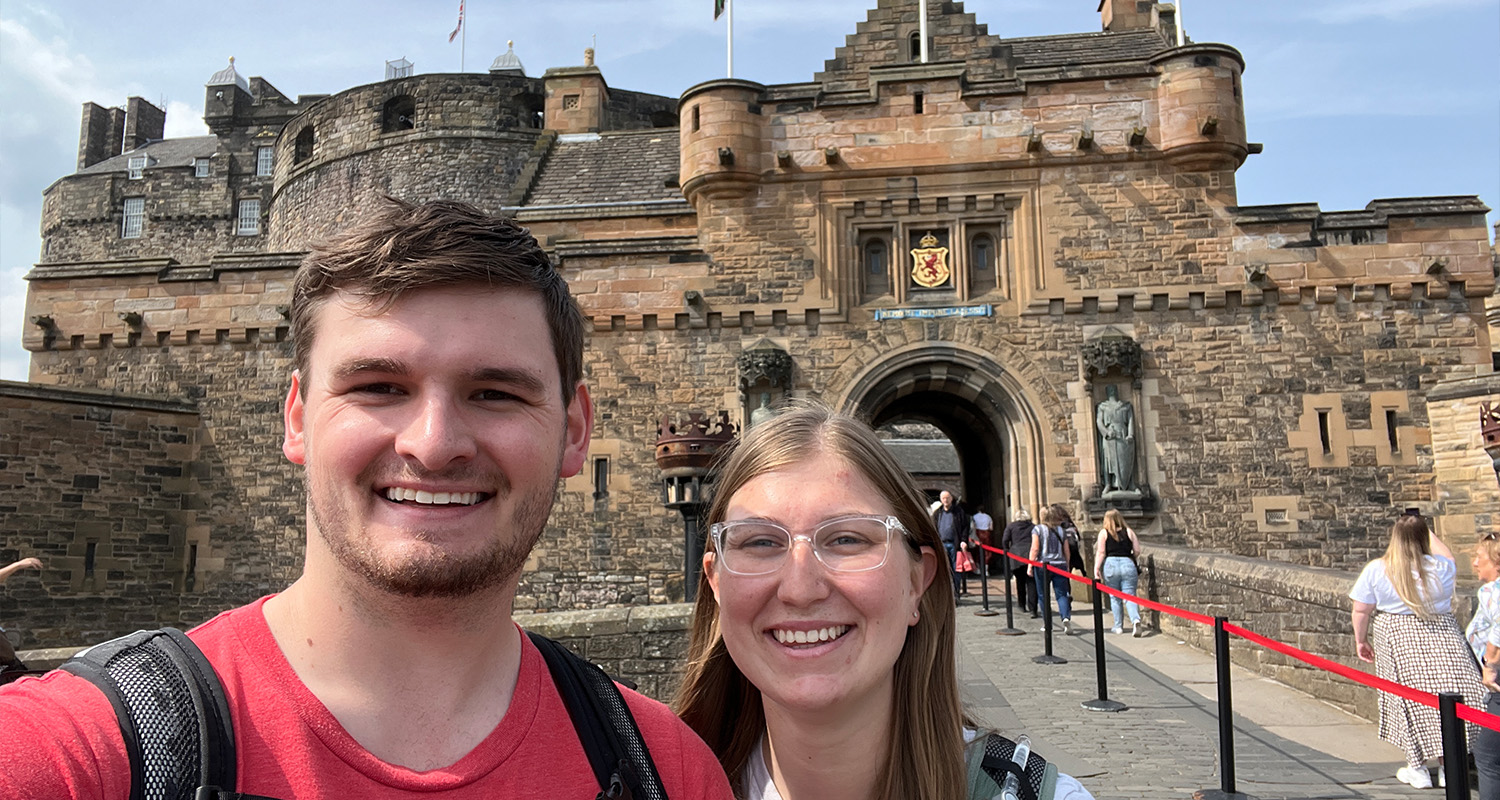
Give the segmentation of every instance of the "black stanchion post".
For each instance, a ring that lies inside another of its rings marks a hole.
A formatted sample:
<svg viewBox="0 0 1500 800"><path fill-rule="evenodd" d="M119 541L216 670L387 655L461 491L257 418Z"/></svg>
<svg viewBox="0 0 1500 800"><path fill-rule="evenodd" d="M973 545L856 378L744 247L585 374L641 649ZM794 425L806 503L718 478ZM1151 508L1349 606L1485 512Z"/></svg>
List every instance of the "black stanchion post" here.
<svg viewBox="0 0 1500 800"><path fill-rule="evenodd" d="M998 635L1014 636L1026 633L1014 626L1012 587L1012 572L1016 566L1008 552L1004 555L1005 561L1004 578L1006 589L1006 626L996 631Z"/></svg>
<svg viewBox="0 0 1500 800"><path fill-rule="evenodd" d="M1470 799L1467 732L1465 724L1457 715L1456 706L1464 699L1460 693L1445 693L1438 694L1444 763L1441 768L1445 779L1447 800L1466 800Z"/></svg>
<svg viewBox="0 0 1500 800"><path fill-rule="evenodd" d="M1230 676L1230 657L1228 633L1224 626L1228 618L1220 616L1215 618L1214 629L1215 653L1217 680L1221 776L1220 790L1201 790L1193 795L1196 800L1254 800L1248 796L1236 791L1233 737L1234 731Z"/></svg>
<svg viewBox="0 0 1500 800"><path fill-rule="evenodd" d="M1098 687L1098 698L1082 702L1082 706L1085 710L1108 712L1116 712L1125 710L1129 707L1120 702L1109 700L1107 693L1107 682L1102 605L1104 596L1097 580L1091 580L1093 599L1093 617L1096 654L1096 671Z"/></svg>
<svg viewBox="0 0 1500 800"><path fill-rule="evenodd" d="M990 609L988 592L989 580L988 568L989 554L981 546L978 551L980 555L979 574L981 583L982 609L973 613L977 616L988 617L998 615L999 612Z"/></svg>
<svg viewBox="0 0 1500 800"><path fill-rule="evenodd" d="M1051 598L1050 592L1044 591L1050 583L1050 577L1047 573L1046 566L1032 568L1041 572L1032 574L1033 582L1037 582L1037 588L1039 599L1043 608L1044 634L1044 655L1032 657L1034 662L1044 664L1065 664L1066 660L1053 654L1053 632ZM1042 582L1037 581L1037 574L1042 576Z"/></svg>

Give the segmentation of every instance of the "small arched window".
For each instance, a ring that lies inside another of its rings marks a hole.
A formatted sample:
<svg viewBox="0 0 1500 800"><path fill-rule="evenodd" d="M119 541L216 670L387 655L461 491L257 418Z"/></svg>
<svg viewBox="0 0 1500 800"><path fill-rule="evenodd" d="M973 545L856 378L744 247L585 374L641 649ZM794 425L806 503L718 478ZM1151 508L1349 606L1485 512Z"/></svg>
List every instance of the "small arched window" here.
<svg viewBox="0 0 1500 800"><path fill-rule="evenodd" d="M308 125L299 132L294 143L294 163L300 163L312 158L315 141L315 134L313 125Z"/></svg>
<svg viewBox="0 0 1500 800"><path fill-rule="evenodd" d="M383 106L381 129L383 133L389 133L415 129L416 104L414 98L408 95L402 95L389 99Z"/></svg>
<svg viewBox="0 0 1500 800"><path fill-rule="evenodd" d="M911 62L919 62L921 55L921 43L920 32L913 31L908 37L909 45L909 58Z"/></svg>

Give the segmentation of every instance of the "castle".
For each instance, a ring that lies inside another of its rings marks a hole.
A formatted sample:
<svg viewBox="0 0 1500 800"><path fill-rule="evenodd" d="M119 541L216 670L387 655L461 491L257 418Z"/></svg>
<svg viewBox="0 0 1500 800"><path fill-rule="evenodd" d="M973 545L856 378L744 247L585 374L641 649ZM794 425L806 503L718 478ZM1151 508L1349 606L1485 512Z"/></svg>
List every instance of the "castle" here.
<svg viewBox="0 0 1500 800"><path fill-rule="evenodd" d="M669 98L612 88L592 62L531 77L509 52L486 73L412 75L295 100L229 66L206 84L206 137L163 139L163 111L136 97L123 110L84 105L77 170L45 191L42 258L28 276L29 383L0 386L8 426L0 436L0 518L10 551L40 554L69 583L0 600L4 618L43 644L86 641L153 622L187 624L285 585L299 570L304 502L298 472L278 454L289 354L289 280L307 244L355 222L381 196L460 199L516 218L541 240L592 322L585 372L598 404L590 467L565 483L547 533L527 566L517 608L540 610L673 602L683 595L681 520L663 506L653 447L662 417L725 409L736 424L785 397L815 397L876 423L928 422L949 436L960 458L962 496L1002 518L1013 508L1061 501L1086 518L1120 506L1158 554L1160 593L1189 602L1224 602L1222 583L1255 587L1268 616L1321 568L1352 571L1382 550L1393 512L1419 506L1457 541L1495 523L1496 477L1478 442L1478 405L1497 397L1485 303L1496 285L1485 207L1474 195L1376 200L1360 211L1324 211L1315 205L1237 206L1234 173L1260 146L1246 140L1239 51L1223 44L1177 43L1172 6L1151 0L1101 0L1101 31L1025 38L995 37L957 2L930 2L924 62L917 0L880 0L817 75L794 85L716 79ZM1325 622L1285 619L1269 634L1320 631Z"/></svg>

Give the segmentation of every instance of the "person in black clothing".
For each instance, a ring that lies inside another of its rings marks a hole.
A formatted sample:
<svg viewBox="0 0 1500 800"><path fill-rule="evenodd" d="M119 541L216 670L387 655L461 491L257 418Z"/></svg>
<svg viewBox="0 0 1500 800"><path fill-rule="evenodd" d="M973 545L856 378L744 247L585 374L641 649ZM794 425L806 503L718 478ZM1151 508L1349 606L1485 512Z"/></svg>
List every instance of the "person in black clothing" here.
<svg viewBox="0 0 1500 800"><path fill-rule="evenodd" d="M1005 528L1002 533L999 546L1011 554L1025 558L1029 555L1031 543L1031 533L1033 526L1029 512L1025 508L1012 510L1012 520ZM1005 557L1005 578L1014 580L1016 602L1023 612L1028 611L1035 617L1039 616L1035 582L1028 576L1024 564Z"/></svg>
<svg viewBox="0 0 1500 800"><path fill-rule="evenodd" d="M966 587L960 574L954 568L956 555L961 546L967 549L970 527L970 518L960 505L951 491L945 490L940 493L940 505L932 511L932 520L939 533L939 537L945 549L951 578L953 582L955 595L966 593Z"/></svg>

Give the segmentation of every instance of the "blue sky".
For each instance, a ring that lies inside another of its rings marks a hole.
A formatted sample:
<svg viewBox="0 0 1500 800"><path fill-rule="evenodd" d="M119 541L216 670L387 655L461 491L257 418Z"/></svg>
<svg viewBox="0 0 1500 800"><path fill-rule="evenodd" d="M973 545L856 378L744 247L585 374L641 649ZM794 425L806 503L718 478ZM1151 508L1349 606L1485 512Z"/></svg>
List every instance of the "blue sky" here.
<svg viewBox="0 0 1500 800"><path fill-rule="evenodd" d="M1237 173L1241 205L1318 201L1324 210L1356 209L1377 198L1475 193L1490 206L1500 205L1500 0L1182 0L1183 19L1190 38L1234 45L1248 61L1244 81L1250 139L1266 146ZM208 3L167 0L137 4L83 0L0 0L0 341L0 379L24 380L29 361L21 343L26 273L41 251L38 230L42 191L75 167L80 108L86 100L112 107L137 94L168 109L168 136L202 134L203 83L233 55L241 75L264 77L288 96L333 92L382 79L384 60L406 57L423 73L459 71L460 43L446 40L456 21L458 0L341 0ZM711 21L712 0L468 0L465 69L483 72L511 39L529 74L582 63L583 48L596 45L598 65L611 86L674 96L696 83L725 75L725 23ZM810 80L877 0L735 0L735 76L770 84ZM967 0L964 7L1001 37L1099 31L1098 0Z"/></svg>

